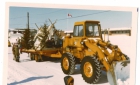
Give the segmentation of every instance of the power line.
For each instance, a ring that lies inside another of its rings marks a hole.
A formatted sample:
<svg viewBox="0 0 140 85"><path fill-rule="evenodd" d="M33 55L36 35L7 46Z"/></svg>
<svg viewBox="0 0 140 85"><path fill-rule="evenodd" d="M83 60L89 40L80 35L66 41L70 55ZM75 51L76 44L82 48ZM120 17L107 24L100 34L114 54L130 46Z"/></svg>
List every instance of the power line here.
<svg viewBox="0 0 140 85"><path fill-rule="evenodd" d="M78 16L73 17L69 18L58 19L57 21L69 19L81 17L86 16L97 14L107 12L111 11L109 10L101 12L100 12L87 14Z"/></svg>
<svg viewBox="0 0 140 85"><path fill-rule="evenodd" d="M37 15L41 15L54 13L60 11L64 10L62 9L55 11L46 13L38 14L34 14ZM11 18L9 19L14 19L27 17L28 16L20 16L22 17L17 17ZM34 16L33 14L32 16Z"/></svg>
<svg viewBox="0 0 140 85"><path fill-rule="evenodd" d="M58 19L57 21L59 21L63 20L76 18L81 17L92 15L97 14L103 13L111 11L112 10L109 10L105 11L93 13L82 15L69 18ZM35 23L31 23L29 24L41 23L46 23L44 22L33 22ZM15 25L21 25L19 24L12 24ZM54 21L56 20L51 20ZM48 22L47 20L46 22Z"/></svg>
<svg viewBox="0 0 140 85"><path fill-rule="evenodd" d="M13 26L14 25L24 25L22 24L9 24Z"/></svg>
<svg viewBox="0 0 140 85"><path fill-rule="evenodd" d="M24 25L22 24L9 24L13 26L14 25ZM36 22L32 23L29 24L41 23L44 23L42 22ZM26 17L27 17L27 16L26 15Z"/></svg>
<svg viewBox="0 0 140 85"><path fill-rule="evenodd" d="M11 18L9 19L14 19L21 18L28 17L26 16L22 16L20 17Z"/></svg>
<svg viewBox="0 0 140 85"><path fill-rule="evenodd" d="M35 14L37 15L41 15L54 13L60 11L64 10L62 9L59 10L47 13Z"/></svg>

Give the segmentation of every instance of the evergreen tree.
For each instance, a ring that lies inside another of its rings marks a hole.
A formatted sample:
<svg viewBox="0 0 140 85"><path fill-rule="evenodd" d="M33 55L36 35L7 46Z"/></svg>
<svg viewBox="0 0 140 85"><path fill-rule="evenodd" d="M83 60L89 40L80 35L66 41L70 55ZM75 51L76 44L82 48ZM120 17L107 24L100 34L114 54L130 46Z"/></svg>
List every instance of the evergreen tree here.
<svg viewBox="0 0 140 85"><path fill-rule="evenodd" d="M38 35L38 38L41 43L40 42L41 49L44 48L44 47L46 43L47 37L48 39L48 34L47 30L48 28L47 24L43 24L45 25L41 28L43 29L40 29L41 33L42 34Z"/></svg>
<svg viewBox="0 0 140 85"><path fill-rule="evenodd" d="M22 38L22 47L26 49L29 49L30 47L30 39L31 41L30 29L25 29L25 31Z"/></svg>

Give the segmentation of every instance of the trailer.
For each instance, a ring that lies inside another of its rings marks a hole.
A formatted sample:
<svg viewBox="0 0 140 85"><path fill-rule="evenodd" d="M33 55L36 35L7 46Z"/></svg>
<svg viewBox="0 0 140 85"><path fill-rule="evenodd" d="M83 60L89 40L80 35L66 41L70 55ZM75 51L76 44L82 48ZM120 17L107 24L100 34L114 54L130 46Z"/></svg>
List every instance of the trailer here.
<svg viewBox="0 0 140 85"><path fill-rule="evenodd" d="M39 28L37 25L36 23L36 25L38 29L37 32L34 37L33 40L32 39L30 45L32 45L32 47L28 49L23 48L23 50L21 47L21 52L28 53L30 57L31 60L35 60L37 62L42 61L46 58L48 57L53 58L61 58L62 54L61 56L62 52L62 44L63 40L61 39L63 35L62 36L61 31L57 30L54 25L56 22L56 20L53 24L50 19L49 20L51 23L51 25L47 26L45 23L44 26Z"/></svg>
<svg viewBox="0 0 140 85"><path fill-rule="evenodd" d="M62 54L62 48L45 48L41 50L27 49L29 50L25 49L22 49L21 52L28 53L31 60L35 60L36 62L43 61L48 57L55 58L61 58Z"/></svg>

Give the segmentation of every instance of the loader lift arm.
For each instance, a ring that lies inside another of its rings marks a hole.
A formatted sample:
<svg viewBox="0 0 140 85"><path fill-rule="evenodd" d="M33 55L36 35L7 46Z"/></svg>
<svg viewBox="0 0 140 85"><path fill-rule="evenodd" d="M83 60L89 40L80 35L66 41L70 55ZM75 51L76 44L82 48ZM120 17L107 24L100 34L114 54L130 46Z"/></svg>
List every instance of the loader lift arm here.
<svg viewBox="0 0 140 85"><path fill-rule="evenodd" d="M109 70L110 66L111 65L113 61L121 61L122 59L122 61L127 59L125 57L119 48L115 45L112 45L107 43L100 40L99 39L96 43L92 40L86 40L84 43L87 47L93 51L93 54L98 54L95 56L98 56L100 61L102 62L105 67L107 71ZM108 49L112 50L112 54L113 54L115 55L111 55L108 51L107 49ZM108 57L105 56L106 54L107 56Z"/></svg>
<svg viewBox="0 0 140 85"><path fill-rule="evenodd" d="M117 85L117 76L115 72L115 68L116 62L114 61L119 61L117 62L124 61L122 62L126 63L131 61L127 61L127 58L125 56L118 47L118 46L110 44L110 43L99 40L96 42L93 40L88 40L88 39L84 41L84 45L89 48L89 49L93 51L93 54L96 54L94 55L99 57L98 58L106 69L107 73L107 75L109 83L111 83L111 85ZM114 55L112 56L107 50L108 47L111 51L112 49L112 51ZM107 56L107 57L105 56L106 54ZM117 55L118 54L120 55Z"/></svg>
<svg viewBox="0 0 140 85"><path fill-rule="evenodd" d="M101 50L102 49L98 49L100 48L96 45L92 43L89 43L91 42L87 40L87 41L84 42L86 46L90 49L95 53L98 55L96 56L100 56L99 59L103 64L105 66L106 70L109 70L110 66L108 62L107 62L103 53Z"/></svg>

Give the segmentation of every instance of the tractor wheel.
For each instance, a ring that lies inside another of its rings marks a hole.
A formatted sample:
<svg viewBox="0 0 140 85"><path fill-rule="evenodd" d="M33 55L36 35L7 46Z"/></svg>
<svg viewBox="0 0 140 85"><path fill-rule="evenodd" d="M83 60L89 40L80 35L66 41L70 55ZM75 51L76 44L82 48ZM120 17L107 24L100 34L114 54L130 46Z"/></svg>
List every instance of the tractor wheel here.
<svg viewBox="0 0 140 85"><path fill-rule="evenodd" d="M92 82L94 84L98 82L100 78L101 74L101 70L100 63L96 57L94 56L91 57L89 56L85 57L84 57L81 63L81 69L80 67L81 73L83 78L86 82L91 84Z"/></svg>
<svg viewBox="0 0 140 85"><path fill-rule="evenodd" d="M34 60L34 54L30 53L30 59L33 60Z"/></svg>
<svg viewBox="0 0 140 85"><path fill-rule="evenodd" d="M62 71L66 74L70 75L74 73L75 67L75 57L71 54L67 52L68 53L64 53L62 56L61 61L61 65Z"/></svg>

